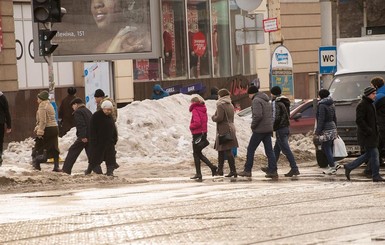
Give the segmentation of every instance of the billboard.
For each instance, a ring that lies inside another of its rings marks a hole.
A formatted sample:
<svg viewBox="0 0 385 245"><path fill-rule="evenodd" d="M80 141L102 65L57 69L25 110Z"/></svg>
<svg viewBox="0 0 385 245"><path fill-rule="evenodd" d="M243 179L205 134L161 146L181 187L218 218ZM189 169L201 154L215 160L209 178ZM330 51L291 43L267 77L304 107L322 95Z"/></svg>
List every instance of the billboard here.
<svg viewBox="0 0 385 245"><path fill-rule="evenodd" d="M108 60L131 59L140 59L157 58L161 56L160 39L160 32L159 1L147 0L136 1L132 0L88 0L84 1L66 0L61 0L61 5L67 12L62 19L62 23L54 23L51 29L57 31L57 35L53 38L53 42L59 45L53 54L54 56L54 61L85 61ZM38 29L45 29L44 24L40 24L34 23L34 44L35 62L44 62L43 57L40 57L38 51Z"/></svg>

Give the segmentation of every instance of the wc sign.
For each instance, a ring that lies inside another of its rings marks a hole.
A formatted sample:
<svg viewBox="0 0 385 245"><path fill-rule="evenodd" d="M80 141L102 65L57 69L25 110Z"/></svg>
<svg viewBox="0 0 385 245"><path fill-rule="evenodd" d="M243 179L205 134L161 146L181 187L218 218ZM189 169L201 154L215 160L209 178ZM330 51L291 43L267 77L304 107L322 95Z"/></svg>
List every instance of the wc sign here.
<svg viewBox="0 0 385 245"><path fill-rule="evenodd" d="M320 74L334 74L337 70L337 56L336 47L334 46L324 46L319 48L319 68Z"/></svg>

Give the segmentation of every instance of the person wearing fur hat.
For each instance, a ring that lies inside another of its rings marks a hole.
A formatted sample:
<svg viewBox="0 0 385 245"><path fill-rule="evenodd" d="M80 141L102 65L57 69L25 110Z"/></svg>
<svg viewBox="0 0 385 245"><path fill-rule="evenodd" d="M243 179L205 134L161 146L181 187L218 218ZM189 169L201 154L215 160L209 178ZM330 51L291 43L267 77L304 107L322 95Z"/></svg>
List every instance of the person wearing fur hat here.
<svg viewBox="0 0 385 245"><path fill-rule="evenodd" d="M340 168L340 164L335 164L333 156L333 142L337 135L337 126L336 128L337 121L334 103L333 99L330 96L330 92L325 89L321 89L318 94L320 99L317 109L316 116L317 124L315 132L315 137L320 136L321 142L321 148L325 155L328 162L329 168L322 173L332 175L336 174L336 171Z"/></svg>
<svg viewBox="0 0 385 245"><path fill-rule="evenodd" d="M252 170L254 159L255 152L261 142L263 143L266 155L268 159L268 167L263 167L260 169L266 173L265 178L276 178L278 177L276 161L272 146L273 123L272 122L272 108L270 103L269 98L265 93L259 92L259 88L253 85L248 88L249 99L252 99L252 120L251 127L252 133L247 150L247 158L243 172L239 173L240 176L251 177L252 175Z"/></svg>
<svg viewBox="0 0 385 245"><path fill-rule="evenodd" d="M46 162L48 158L54 158L54 166L53 171L60 172L59 163L59 155L60 151L58 145L58 133L59 135L58 125L55 116L55 112L53 107L49 100L49 91L42 91L37 95L38 109L36 115L36 126L34 131L37 136L35 140L35 144L32 156L32 163L33 167L37 170L41 170L40 163Z"/></svg>
<svg viewBox="0 0 385 245"><path fill-rule="evenodd" d="M289 128L290 124L289 116L290 114L290 100L284 96L281 95L281 88L278 86L273 86L270 91L272 96L273 120L273 129L276 133L276 141L274 147L274 152L276 161L278 161L281 151L286 157L289 162L291 168L288 173L283 176L288 177L296 176L300 174L294 156L292 152L288 141L290 132Z"/></svg>
<svg viewBox="0 0 385 245"><path fill-rule="evenodd" d="M117 120L118 114L117 109L117 105L115 101L111 98L106 95L102 89L97 89L94 94L94 96L97 106L97 110L101 110L101 105L104 101L108 100L109 101L113 104L113 110L111 115L115 123Z"/></svg>
<svg viewBox="0 0 385 245"><path fill-rule="evenodd" d="M354 161L344 165L346 179L350 180L350 173L355 169L365 162L367 162L371 166L372 174L372 178L373 182L384 182L385 179L380 176L379 171L379 154L378 147L379 139L377 126L376 111L373 103L376 97L376 89L372 87L368 87L364 89L364 93L361 100L358 104L356 108L356 119L357 129L358 143L365 149L365 153L356 159Z"/></svg>
<svg viewBox="0 0 385 245"><path fill-rule="evenodd" d="M67 95L62 101L59 107L58 114L59 121L61 125L60 126L59 130L60 128L59 136L61 137L65 135L71 128L75 126L75 120L74 122L73 112L74 112L70 104L72 100L76 99L76 92L77 92L76 88L72 87L71 87L67 89Z"/></svg>
<svg viewBox="0 0 385 245"><path fill-rule="evenodd" d="M96 111L91 117L90 122L90 135L89 139L90 153L88 168L85 172L86 175L90 174L93 170L95 171L97 167L100 167L101 162L105 161L107 166L107 176L113 176L113 172L115 168L116 160L116 155L115 146L118 140L117 130L112 115L114 107L111 101L105 100L101 105L101 110Z"/></svg>
<svg viewBox="0 0 385 245"><path fill-rule="evenodd" d="M238 147L238 141L236 135L236 129L234 123L234 108L231 102L230 93L227 89L220 89L218 92L218 100L216 104L217 108L215 113L212 117L212 121L216 122L217 130L217 134L214 147L218 152L218 166L217 175L223 176L223 170L225 158L226 157L229 163L230 173L224 177L237 177L237 173L235 163L235 159L232 150L233 147ZM225 142L220 142L220 136L229 134L229 139Z"/></svg>
<svg viewBox="0 0 385 245"><path fill-rule="evenodd" d="M71 174L73 166L83 149L85 149L86 154L89 160L90 157L89 150L89 145L88 145L90 134L90 121L92 113L85 105L82 99L76 98L71 101L70 105L74 111L73 115L75 120L76 132L77 139L75 141L70 147L69 149L63 165L62 170L64 173ZM101 174L102 171L99 165L99 168L95 168L95 172Z"/></svg>
<svg viewBox="0 0 385 245"><path fill-rule="evenodd" d="M199 95L192 95L191 102L189 110L192 114L189 127L192 134L192 139L193 155L196 173L191 179L195 179L202 180L201 165L201 160L210 168L213 176L216 175L217 167L210 162L207 157L203 155L202 151L209 143L207 140L207 123L208 121L207 110L204 99Z"/></svg>

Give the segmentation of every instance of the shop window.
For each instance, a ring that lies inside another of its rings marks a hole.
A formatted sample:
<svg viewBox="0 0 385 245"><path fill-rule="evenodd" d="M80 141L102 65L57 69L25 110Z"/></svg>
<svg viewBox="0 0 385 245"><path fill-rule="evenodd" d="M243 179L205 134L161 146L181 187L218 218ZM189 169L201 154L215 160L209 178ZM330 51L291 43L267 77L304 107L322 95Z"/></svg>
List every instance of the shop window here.
<svg viewBox="0 0 385 245"><path fill-rule="evenodd" d="M230 14L231 26L233 27L231 31L232 45L231 43L232 63L232 75L236 75L243 74L243 64L244 66L243 57L243 47L240 45L236 45L235 36L235 28L234 28L236 25L235 20L235 16L241 14L241 10L235 5L231 5L233 6L230 9Z"/></svg>
<svg viewBox="0 0 385 245"><path fill-rule="evenodd" d="M182 0L162 0L162 16L163 38L163 79L174 78L187 78L187 49L186 26L186 20L184 1Z"/></svg>
<svg viewBox="0 0 385 245"><path fill-rule="evenodd" d="M158 59L145 59L143 60L134 60L133 63L134 80L159 80L159 66Z"/></svg>
<svg viewBox="0 0 385 245"><path fill-rule="evenodd" d="M210 76L211 66L211 54L209 42L210 38L210 30L208 8L208 0L192 0L187 2L187 20L188 24L189 52L190 78L206 77Z"/></svg>
<svg viewBox="0 0 385 245"><path fill-rule="evenodd" d="M213 69L213 73L214 77L225 76L231 76L230 61L230 42L229 19L228 0L216 0L212 2L212 7L211 11L212 21L212 45Z"/></svg>

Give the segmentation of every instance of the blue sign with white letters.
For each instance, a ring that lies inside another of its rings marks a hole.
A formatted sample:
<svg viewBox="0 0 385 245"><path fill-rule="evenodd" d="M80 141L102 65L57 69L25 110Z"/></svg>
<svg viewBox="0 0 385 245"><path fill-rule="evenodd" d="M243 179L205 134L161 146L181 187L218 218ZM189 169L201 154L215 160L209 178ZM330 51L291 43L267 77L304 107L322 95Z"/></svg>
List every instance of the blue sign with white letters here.
<svg viewBox="0 0 385 245"><path fill-rule="evenodd" d="M334 74L337 70L337 51L335 46L324 46L319 48L319 68L320 74Z"/></svg>

